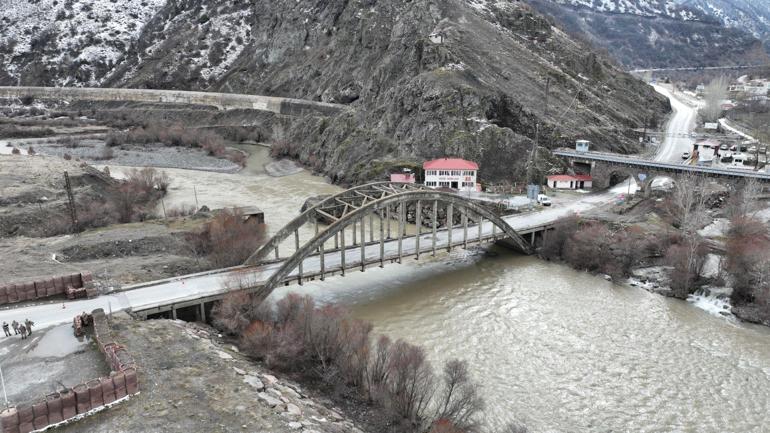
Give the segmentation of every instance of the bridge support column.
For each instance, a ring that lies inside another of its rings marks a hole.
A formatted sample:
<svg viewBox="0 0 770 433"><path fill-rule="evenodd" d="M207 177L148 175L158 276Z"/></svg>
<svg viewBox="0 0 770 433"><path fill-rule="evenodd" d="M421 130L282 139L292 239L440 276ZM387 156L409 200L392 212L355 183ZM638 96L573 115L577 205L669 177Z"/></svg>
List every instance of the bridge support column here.
<svg viewBox="0 0 770 433"><path fill-rule="evenodd" d="M303 262L301 261L298 265L298 283L299 285L303 285ZM299 233L297 229L294 233L295 235L295 251L299 251L300 247Z"/></svg>
<svg viewBox="0 0 770 433"><path fill-rule="evenodd" d="M172 319L175 320L177 319L177 312L175 308L175 307L172 306L171 311L172 315Z"/></svg>
<svg viewBox="0 0 770 433"><path fill-rule="evenodd" d="M422 223L421 220L421 202L419 199L416 203L416 214L415 219L417 230L415 241L416 247L416 254L415 259L419 261L420 251L420 239Z"/></svg>
<svg viewBox="0 0 770 433"><path fill-rule="evenodd" d="M344 226L340 232L340 252L341 272L342 277L345 275L346 255L345 230Z"/></svg>
<svg viewBox="0 0 770 433"><path fill-rule="evenodd" d="M352 242L351 246L355 247L357 243L357 233L356 229L357 223L354 221L352 224Z"/></svg>
<svg viewBox="0 0 770 433"><path fill-rule="evenodd" d="M335 249L339 249L339 233L335 233L334 243L334 247Z"/></svg>
<svg viewBox="0 0 770 433"><path fill-rule="evenodd" d="M391 240L391 216L390 205L386 206L386 211L387 229L387 238Z"/></svg>
<svg viewBox="0 0 770 433"><path fill-rule="evenodd" d="M468 224L468 222L467 211L463 211L462 215L463 229L463 248L467 249Z"/></svg>
<svg viewBox="0 0 770 433"><path fill-rule="evenodd" d="M405 224L404 222L405 218L405 207L402 202L398 207L398 263L400 264L402 263L403 247L403 235Z"/></svg>
<svg viewBox="0 0 770 433"><path fill-rule="evenodd" d="M384 223L383 218L381 213L379 214L380 222L379 226L380 230L379 229L380 233L379 239L380 243L380 268L384 267Z"/></svg>
<svg viewBox="0 0 770 433"><path fill-rule="evenodd" d="M319 225L317 217L315 220L315 235L317 236L319 232ZM319 249L316 251L320 251L320 247Z"/></svg>
<svg viewBox="0 0 770 433"><path fill-rule="evenodd" d="M530 241L531 245L535 246L535 239L536 233L533 231L531 234L531 239Z"/></svg>
<svg viewBox="0 0 770 433"><path fill-rule="evenodd" d="M279 258L279 249L278 245L276 245L274 250L275 254L275 259L278 260Z"/></svg>
<svg viewBox="0 0 770 433"><path fill-rule="evenodd" d="M447 251L451 253L452 247L452 239L453 225L454 227L453 220L453 205L454 204L450 203L447 208L447 223L446 225L448 229L447 233L448 235Z"/></svg>
<svg viewBox="0 0 770 433"><path fill-rule="evenodd" d="M482 238L483 222L484 220L482 216L480 215L479 214L478 227L478 243L480 246L482 242Z"/></svg>
<svg viewBox="0 0 770 433"><path fill-rule="evenodd" d="M492 227L492 240L493 242L496 241L496 236L497 226L493 224Z"/></svg>
<svg viewBox="0 0 770 433"><path fill-rule="evenodd" d="M320 247L320 257L319 255L320 263L320 280L323 281L325 280L325 248L324 246L325 242L321 242Z"/></svg>
<svg viewBox="0 0 770 433"><path fill-rule="evenodd" d="M436 243L437 221L437 213L438 201L434 200L433 204L433 208L432 231L432 256L436 256Z"/></svg>
<svg viewBox="0 0 770 433"><path fill-rule="evenodd" d="M365 270L366 258L365 247L366 249L365 234L365 218L362 218L360 225L360 234L361 240L360 244L361 266L361 271L364 272Z"/></svg>
<svg viewBox="0 0 770 433"><path fill-rule="evenodd" d="M205 307L205 303L201 303L199 306L199 318L200 322L205 323L206 323L206 316Z"/></svg>

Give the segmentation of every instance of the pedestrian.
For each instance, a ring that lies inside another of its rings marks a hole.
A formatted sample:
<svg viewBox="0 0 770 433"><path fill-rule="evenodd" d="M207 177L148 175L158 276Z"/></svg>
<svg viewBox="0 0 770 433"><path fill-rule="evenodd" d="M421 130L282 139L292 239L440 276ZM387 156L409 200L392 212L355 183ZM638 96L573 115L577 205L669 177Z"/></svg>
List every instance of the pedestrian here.
<svg viewBox="0 0 770 433"><path fill-rule="evenodd" d="M26 327L24 324L20 324L19 327L22 339L26 339L27 337L27 332Z"/></svg>
<svg viewBox="0 0 770 433"><path fill-rule="evenodd" d="M31 335L32 327L34 324L35 323L28 319L26 319L25 322L27 333L29 335Z"/></svg>
<svg viewBox="0 0 770 433"><path fill-rule="evenodd" d="M3 329L6 337L7 336L11 336L9 329L9 327L8 323L4 321L3 324Z"/></svg>
<svg viewBox="0 0 770 433"><path fill-rule="evenodd" d="M12 323L12 326L14 330L15 335L18 335L20 331L19 330L19 324L15 319Z"/></svg>

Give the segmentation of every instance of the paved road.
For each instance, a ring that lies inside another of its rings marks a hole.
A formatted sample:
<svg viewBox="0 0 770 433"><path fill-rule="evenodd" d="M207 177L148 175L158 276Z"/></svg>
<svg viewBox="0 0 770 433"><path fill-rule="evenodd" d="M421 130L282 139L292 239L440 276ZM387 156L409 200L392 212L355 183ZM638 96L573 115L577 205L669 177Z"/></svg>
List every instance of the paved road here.
<svg viewBox="0 0 770 433"><path fill-rule="evenodd" d="M0 321L32 319L41 328L62 323L71 322L73 316L84 311L91 311L97 308L115 311L129 309L140 310L171 303L179 303L189 300L219 294L227 290L227 285L232 283L234 274L243 275L242 271L227 271L219 273L185 276L175 279L146 284L135 289L91 299L67 302L51 303L44 303L0 310ZM573 213L584 213L598 207L612 202L618 194L625 193L630 189L627 184L623 183L608 191L581 196L571 201L556 204L552 207L538 212L507 217L506 220L515 230L520 231L554 222ZM279 268L279 263L252 268L248 275L249 282L264 282ZM306 273L321 269L318 255L306 259L302 264ZM346 263L351 264L360 263L360 246L346 250ZM325 258L326 269L340 265L340 253L326 253ZM379 244L368 246L365 251L366 261L379 257ZM413 237L404 239L402 246L404 252L415 251L415 241ZM429 250L431 235L423 233L421 240L421 251ZM398 244L395 240L385 243L386 253L391 254L397 252ZM446 231L437 233L437 245L446 245L448 236ZM453 231L453 242L462 240L463 231L461 227ZM489 235L493 232L491 223L485 223L482 228L483 235ZM478 231L477 226L469 226L469 237L477 235Z"/></svg>
<svg viewBox="0 0 770 433"><path fill-rule="evenodd" d="M664 139L660 146L654 160L661 162L682 163L682 152L691 152L694 142L694 138L684 137L694 129L697 113L697 109L686 103L675 95L668 89L655 84L654 88L657 92L669 98L674 113L668 122Z"/></svg>

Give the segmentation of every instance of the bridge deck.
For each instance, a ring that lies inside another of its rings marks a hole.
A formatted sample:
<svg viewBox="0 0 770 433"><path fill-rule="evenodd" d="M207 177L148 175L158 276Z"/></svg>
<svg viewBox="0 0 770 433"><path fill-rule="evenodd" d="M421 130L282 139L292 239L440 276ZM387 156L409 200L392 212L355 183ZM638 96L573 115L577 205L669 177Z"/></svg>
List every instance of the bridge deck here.
<svg viewBox="0 0 770 433"><path fill-rule="evenodd" d="M552 153L557 156L578 160L603 162L620 166L674 173L691 173L711 176L733 178L753 178L765 182L770 182L770 173L761 171L756 171L745 169L732 169L712 167L707 167L670 163L660 162L638 158L619 156L590 152L582 152L563 150L557 150Z"/></svg>
<svg viewBox="0 0 770 433"><path fill-rule="evenodd" d="M145 314L198 304L203 301L220 299L228 290L225 286L233 281L233 275L243 275L245 270L252 284L264 283L282 265L280 261L248 268L238 267L129 286L118 292L96 298L60 303L48 303L26 306L18 306L0 310L0 320L10 321L25 318L32 320L40 327L69 322L75 314L99 308L109 311L131 310ZM506 221L522 235L538 231L575 210L589 209L592 205L587 204L581 207L553 209L543 212L506 217ZM346 248L345 267L349 273L361 268L361 246ZM327 251L324 257L327 276L341 273L341 255L339 251ZM375 266L380 264L380 245L378 240L365 246L365 266ZM303 262L303 277L316 277L320 276L320 255L307 257ZM384 241L385 254L384 259L386 264L398 258L398 239ZM416 255L415 236L402 237L402 258ZM490 242L504 237L502 232L496 228L496 236L492 235L493 224L485 222L482 227L482 242ZM424 232L421 236L420 255L432 254L432 232ZM448 230L437 230L436 241L437 255L447 250ZM468 225L468 245L478 243L478 226ZM463 228L453 228L452 240L453 246L462 246ZM290 282L297 280L297 269L286 279Z"/></svg>

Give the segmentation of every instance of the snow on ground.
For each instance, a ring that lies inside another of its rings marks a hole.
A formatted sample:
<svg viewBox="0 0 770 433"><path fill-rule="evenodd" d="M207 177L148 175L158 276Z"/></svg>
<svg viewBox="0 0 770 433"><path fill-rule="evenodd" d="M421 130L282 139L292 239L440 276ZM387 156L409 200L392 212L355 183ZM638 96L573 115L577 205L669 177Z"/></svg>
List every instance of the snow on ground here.
<svg viewBox="0 0 770 433"><path fill-rule="evenodd" d="M729 220L725 218L719 218L714 220L711 224L698 231L699 235L706 238L714 238L721 237L725 236L729 228Z"/></svg>
<svg viewBox="0 0 770 433"><path fill-rule="evenodd" d="M112 66L119 62L128 48L139 35L146 22L165 4L165 0L67 0L14 0L3 2L3 12L0 21L0 43L10 55L0 56L0 60L7 71L18 78L17 63L11 63L12 57L48 50L56 53L42 57L45 64L65 67L73 64L85 63L79 68L89 70L91 62ZM72 83L61 81L60 85L73 84L98 85L96 79L92 76L85 82Z"/></svg>

